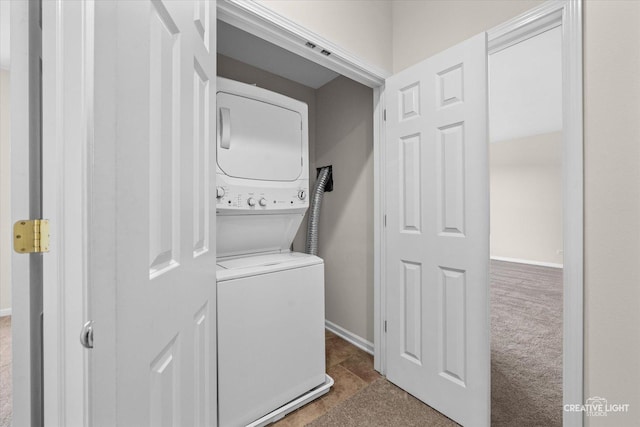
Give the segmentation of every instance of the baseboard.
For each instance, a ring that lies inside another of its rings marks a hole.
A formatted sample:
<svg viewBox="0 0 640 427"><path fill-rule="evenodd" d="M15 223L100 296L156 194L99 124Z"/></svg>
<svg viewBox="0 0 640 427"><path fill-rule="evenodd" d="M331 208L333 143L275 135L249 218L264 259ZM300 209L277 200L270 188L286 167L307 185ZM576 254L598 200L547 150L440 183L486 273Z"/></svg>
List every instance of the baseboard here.
<svg viewBox="0 0 640 427"><path fill-rule="evenodd" d="M359 336L339 326L332 322L325 320L325 328L336 335L364 351L374 356L374 344Z"/></svg>
<svg viewBox="0 0 640 427"><path fill-rule="evenodd" d="M563 264L553 263L538 261L527 260L514 258L502 257L497 257L491 256L490 259L493 260L509 262L524 264L539 266L549 267L554 268L563 268Z"/></svg>
<svg viewBox="0 0 640 427"><path fill-rule="evenodd" d="M0 309L0 317L11 316L11 308L6 308L4 309Z"/></svg>

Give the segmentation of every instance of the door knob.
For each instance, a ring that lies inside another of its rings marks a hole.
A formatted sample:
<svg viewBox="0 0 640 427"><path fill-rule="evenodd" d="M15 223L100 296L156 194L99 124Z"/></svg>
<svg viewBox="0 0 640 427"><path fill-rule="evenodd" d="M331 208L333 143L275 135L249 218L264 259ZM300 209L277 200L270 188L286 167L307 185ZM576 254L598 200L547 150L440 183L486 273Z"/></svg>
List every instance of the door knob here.
<svg viewBox="0 0 640 427"><path fill-rule="evenodd" d="M80 341L83 346L88 349L93 349L93 321L91 320L85 323L81 331L80 337Z"/></svg>

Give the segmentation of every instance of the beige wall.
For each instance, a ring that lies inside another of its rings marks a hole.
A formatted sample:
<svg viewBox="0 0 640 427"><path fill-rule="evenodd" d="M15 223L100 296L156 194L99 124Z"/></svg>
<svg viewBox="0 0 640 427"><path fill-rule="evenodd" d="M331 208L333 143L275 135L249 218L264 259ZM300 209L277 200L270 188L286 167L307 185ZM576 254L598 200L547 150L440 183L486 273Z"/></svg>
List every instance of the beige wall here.
<svg viewBox="0 0 640 427"><path fill-rule="evenodd" d="M11 307L11 277L10 273L11 261L11 221L10 198L10 143L9 82L9 72L5 70L0 70L0 243L0 310L5 310Z"/></svg>
<svg viewBox="0 0 640 427"><path fill-rule="evenodd" d="M556 132L504 141L490 143L490 224L491 256L558 264L562 264L562 132Z"/></svg>
<svg viewBox="0 0 640 427"><path fill-rule="evenodd" d="M249 65L231 58L218 54L217 57L217 72L218 76L235 80L250 84L255 84L259 87L274 91L306 103L308 105L309 123L309 168L310 186L312 186L316 176L315 167L316 113L316 90ZM304 251L307 222L307 214L293 242L293 250L302 252Z"/></svg>
<svg viewBox="0 0 640 427"><path fill-rule="evenodd" d="M610 402L630 403L632 412L626 416L588 419L591 426L637 426L640 419L640 1L588 1L585 6L584 24L585 166L585 257L586 395L606 397Z"/></svg>
<svg viewBox="0 0 640 427"><path fill-rule="evenodd" d="M640 78L640 1L602 1L588 0L584 4L585 215L585 395L606 397L611 403L630 403L631 413L586 419L589 426L635 426L640 416L640 252ZM472 35L488 29L540 3L536 1L466 1L393 2L394 70L399 71Z"/></svg>
<svg viewBox="0 0 640 427"><path fill-rule="evenodd" d="M392 59L391 52L392 40L391 21L390 17L392 12L391 2L378 0L319 0L257 0L274 11L286 17L350 52L357 55L372 65L388 71L392 70Z"/></svg>
<svg viewBox="0 0 640 427"><path fill-rule="evenodd" d="M373 343L373 140L373 93L371 89L344 77L339 77L317 90L317 128L316 161L317 166L333 165L334 190L325 194L321 210L319 233L319 256L325 260L326 319Z"/></svg>
<svg viewBox="0 0 640 427"><path fill-rule="evenodd" d="M393 0L393 48L393 71L397 72L426 58L433 55L505 21L542 3L541 0L441 0L418 1L410 0Z"/></svg>

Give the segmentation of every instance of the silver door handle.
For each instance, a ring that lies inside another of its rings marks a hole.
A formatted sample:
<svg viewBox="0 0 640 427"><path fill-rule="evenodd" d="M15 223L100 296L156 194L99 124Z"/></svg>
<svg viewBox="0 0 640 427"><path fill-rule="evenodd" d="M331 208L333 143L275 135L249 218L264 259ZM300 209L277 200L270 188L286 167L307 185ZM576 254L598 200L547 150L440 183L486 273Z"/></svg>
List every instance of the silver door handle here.
<svg viewBox="0 0 640 427"><path fill-rule="evenodd" d="M93 321L91 320L85 323L82 328L80 336L80 341L83 346L88 349L93 349Z"/></svg>

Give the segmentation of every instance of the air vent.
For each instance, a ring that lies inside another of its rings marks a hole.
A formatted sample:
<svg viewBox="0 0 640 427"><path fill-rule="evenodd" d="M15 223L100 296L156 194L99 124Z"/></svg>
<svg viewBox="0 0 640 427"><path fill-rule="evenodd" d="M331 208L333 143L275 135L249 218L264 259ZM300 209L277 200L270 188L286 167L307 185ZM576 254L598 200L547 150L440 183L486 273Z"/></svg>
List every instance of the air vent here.
<svg viewBox="0 0 640 427"><path fill-rule="evenodd" d="M328 56L332 53L326 50L324 48L321 52L323 55Z"/></svg>
<svg viewBox="0 0 640 427"><path fill-rule="evenodd" d="M310 42L306 42L306 46L312 49L313 49L317 46L314 43Z"/></svg>

